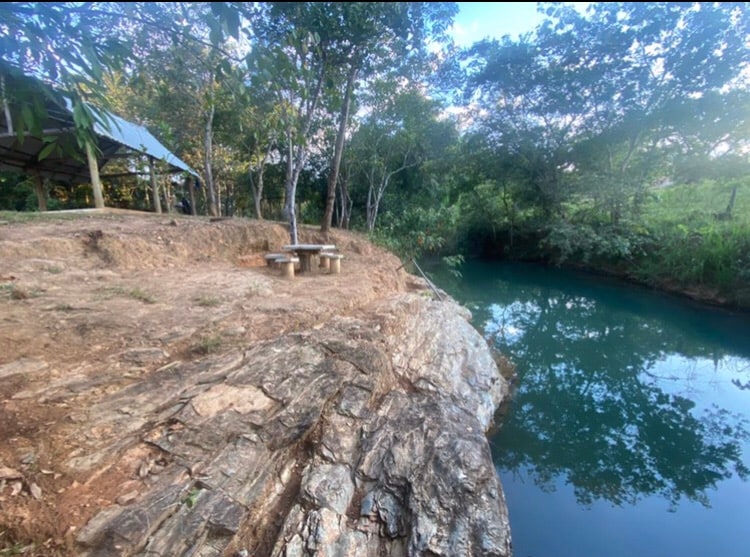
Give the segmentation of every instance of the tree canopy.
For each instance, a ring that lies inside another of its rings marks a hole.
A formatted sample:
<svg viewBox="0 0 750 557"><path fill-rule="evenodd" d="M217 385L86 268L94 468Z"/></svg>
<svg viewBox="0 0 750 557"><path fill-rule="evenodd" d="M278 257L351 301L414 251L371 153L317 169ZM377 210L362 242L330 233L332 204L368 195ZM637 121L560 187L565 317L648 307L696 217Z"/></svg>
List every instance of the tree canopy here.
<svg viewBox="0 0 750 557"><path fill-rule="evenodd" d="M405 254L434 249L503 253L535 252L556 259L636 258L664 239L664 229L651 228L646 218L662 188L671 184L715 181L725 185L721 208L706 209L706 218L731 219L750 170L748 159L750 50L750 10L747 3L610 2L589 4L584 12L567 3L539 3L542 23L517 39L485 40L463 49L451 44L449 31L458 8L456 3L299 2L125 3L8 2L0 7L0 75L6 116L18 134L39 133L44 103L24 93L20 75L42 80L49 98L67 97L74 106L80 141L84 142L101 105L143 124L201 173L200 210L214 215L235 214L285 220L294 238L298 218L327 230L333 225L363 227Z"/></svg>

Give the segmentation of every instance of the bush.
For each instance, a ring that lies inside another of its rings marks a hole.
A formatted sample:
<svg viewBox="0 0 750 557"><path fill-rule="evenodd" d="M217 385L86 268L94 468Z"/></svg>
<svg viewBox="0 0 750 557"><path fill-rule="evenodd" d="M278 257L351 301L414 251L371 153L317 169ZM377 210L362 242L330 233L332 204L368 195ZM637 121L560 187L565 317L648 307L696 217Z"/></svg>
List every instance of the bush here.
<svg viewBox="0 0 750 557"><path fill-rule="evenodd" d="M614 263L624 261L630 261L634 258L643 254L643 246L648 240L647 236L623 226L595 226L584 224L572 224L565 222L560 222L550 227L548 233L540 242L541 251L547 254L555 263L562 263L568 261L588 264L597 263Z"/></svg>
<svg viewBox="0 0 750 557"><path fill-rule="evenodd" d="M699 286L715 289L723 294L731 295L733 290L742 288L750 279L750 225L743 223L728 223L716 222L693 227L683 224L675 226L662 226L654 232L655 240L654 247L643 260L638 270L640 277L649 282L671 281L682 287Z"/></svg>
<svg viewBox="0 0 750 557"><path fill-rule="evenodd" d="M380 224L371 235L372 241L387 248L405 260L437 253L444 247L448 238L452 235L455 224L455 209L443 207L437 209L433 208L411 207L395 217L386 213L381 216Z"/></svg>

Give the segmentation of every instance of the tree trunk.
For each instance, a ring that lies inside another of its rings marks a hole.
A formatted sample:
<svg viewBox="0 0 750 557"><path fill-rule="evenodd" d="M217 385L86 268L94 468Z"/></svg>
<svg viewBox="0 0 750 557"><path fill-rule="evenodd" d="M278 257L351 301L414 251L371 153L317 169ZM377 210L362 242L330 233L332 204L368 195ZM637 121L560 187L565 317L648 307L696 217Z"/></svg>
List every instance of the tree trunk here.
<svg viewBox="0 0 750 557"><path fill-rule="evenodd" d="M348 183L348 177L345 177L341 182L339 190L339 214L338 227L344 229L348 229L350 221L351 213L353 202L349 194Z"/></svg>
<svg viewBox="0 0 750 557"><path fill-rule="evenodd" d="M191 205L190 209L191 215L195 216L197 214L196 209L195 184L195 178L191 176L187 178L188 184L189 200Z"/></svg>
<svg viewBox="0 0 750 557"><path fill-rule="evenodd" d="M173 192L172 187L172 183L168 176L162 173L161 178L162 190L164 195L165 207L167 213L170 214L174 213L175 208Z"/></svg>
<svg viewBox="0 0 750 557"><path fill-rule="evenodd" d="M104 208L104 203L100 178L98 161L95 155L94 146L89 143L86 143L86 151L94 199L96 208Z"/></svg>
<svg viewBox="0 0 750 557"><path fill-rule="evenodd" d="M734 185L731 192L729 202L726 209L722 212L713 214L717 220L730 220L732 216L732 212L735 202L737 190L737 185Z"/></svg>
<svg viewBox="0 0 750 557"><path fill-rule="evenodd" d="M212 135L212 125L215 112L215 108L212 104L206 115L205 133L204 140L204 170L206 182L207 194L207 198L209 206L209 214L214 217L219 216L219 207L215 187L212 169L213 138Z"/></svg>
<svg viewBox="0 0 750 557"><path fill-rule="evenodd" d="M318 76L315 90L311 98L301 103L298 113L303 115L304 124L298 134L302 138L296 148L294 139L295 135L292 129L287 130L287 142L288 146L286 179L285 184L285 212L289 222L291 242L294 244L298 243L298 235L296 213L296 189L299 177L307 157L307 147L305 142L309 136L313 118L321 94L324 76L321 71Z"/></svg>
<svg viewBox="0 0 750 557"><path fill-rule="evenodd" d="M354 83L357 72L357 67L351 67L347 76L347 80L344 98L342 104L339 126L337 133L333 158L329 175L325 210L321 227L321 232L328 232L331 226L334 206L336 189L342 156L344 148L344 142L348 124L349 114Z"/></svg>
<svg viewBox="0 0 750 557"><path fill-rule="evenodd" d="M379 210L379 205L382 199L384 191L387 187L393 173L390 173L381 178L376 191L372 184L368 192L367 209L367 229L370 233L374 231L375 225Z"/></svg>
<svg viewBox="0 0 750 557"><path fill-rule="evenodd" d="M153 157L148 157L149 171L149 176L152 194L152 199L153 209L155 213L161 214L162 212L160 196L159 192L158 183L156 177L155 165Z"/></svg>
<svg viewBox="0 0 750 557"><path fill-rule="evenodd" d="M259 220L263 220L261 203L262 199L263 185L263 176L262 169L259 173L257 183L253 177L253 170L249 169L249 175L251 188L251 192L253 197L255 218Z"/></svg>
<svg viewBox="0 0 750 557"><path fill-rule="evenodd" d="M292 244L298 244L298 237L295 202L297 181L295 177L295 151L293 143L293 134L287 131L287 157L285 187L285 194L284 215L289 224L290 239Z"/></svg>
<svg viewBox="0 0 750 557"><path fill-rule="evenodd" d="M378 182L377 189L375 187L375 170L371 171L370 176L370 186L368 191L367 208L367 226L368 232L372 232L374 229L379 210L379 205L388 186L392 177L401 172L418 164L418 160L408 164L409 152L408 150L404 156L402 165L398 169L388 172L384 168L380 177L377 181Z"/></svg>
<svg viewBox="0 0 750 557"><path fill-rule="evenodd" d="M737 190L737 185L734 185L731 193L729 202L727 207L725 211L727 218L731 218L732 211L735 203Z"/></svg>
<svg viewBox="0 0 750 557"><path fill-rule="evenodd" d="M12 136L15 133L12 118L8 101L6 94L5 76L0 74L0 96L2 96L3 106L4 113L6 122L6 126L8 134Z"/></svg>
<svg viewBox="0 0 750 557"><path fill-rule="evenodd" d="M253 172L252 167L249 171L249 175L254 204L255 217L259 220L263 220L262 209L262 204L264 184L264 176L265 166L270 154L272 146L269 146L259 164L259 167L257 171L257 182L253 177Z"/></svg>

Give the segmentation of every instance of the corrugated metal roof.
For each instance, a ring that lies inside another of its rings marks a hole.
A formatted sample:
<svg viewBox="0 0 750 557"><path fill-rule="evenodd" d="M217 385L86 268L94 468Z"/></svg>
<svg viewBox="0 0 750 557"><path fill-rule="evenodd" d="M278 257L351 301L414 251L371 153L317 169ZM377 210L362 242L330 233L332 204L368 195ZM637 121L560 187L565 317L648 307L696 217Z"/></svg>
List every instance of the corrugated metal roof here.
<svg viewBox="0 0 750 557"><path fill-rule="evenodd" d="M51 153L41 161L38 156L46 146L46 141L27 132L19 139L18 135L12 132L5 121L4 112L0 110L0 170L9 170L31 173L37 172L52 179L67 181L77 183L84 183L90 180L89 170L84 153L74 157L69 153ZM165 147L145 128L127 121L109 112L98 109L96 111L103 123L95 123L94 132L97 138L98 156L100 168L124 150L144 154L166 163L170 172L186 172L196 178L200 177L190 166ZM57 105L48 109L49 116L43 127L45 136L56 135L66 138L67 145L75 145L75 140L71 138L74 130L72 111L68 106Z"/></svg>
<svg viewBox="0 0 750 557"><path fill-rule="evenodd" d="M107 120L108 128L98 122L94 124L94 130L97 135L104 136L132 149L146 154L156 159L161 160L174 167L187 172L196 177L199 175L188 165L165 147L145 128L127 121L109 112L98 109L103 119Z"/></svg>

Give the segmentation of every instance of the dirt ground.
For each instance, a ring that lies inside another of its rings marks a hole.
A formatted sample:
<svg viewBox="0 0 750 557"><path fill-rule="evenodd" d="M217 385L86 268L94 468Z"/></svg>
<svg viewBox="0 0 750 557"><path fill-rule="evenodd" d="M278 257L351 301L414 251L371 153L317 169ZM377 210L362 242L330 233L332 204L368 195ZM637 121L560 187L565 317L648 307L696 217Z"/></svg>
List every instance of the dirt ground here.
<svg viewBox="0 0 750 557"><path fill-rule="evenodd" d="M117 461L91 464L98 440L118 433L79 425L92 422L88 410L99 398L139 381L156 370L237 347L244 347L288 332L319 327L334 315L353 314L369 303L390 293L418 287L396 259L355 234L337 230L325 239L316 228L302 228L300 241L334 243L344 256L341 275L332 275L318 269L290 280L265 264L264 253L279 251L289 238L284 225L259 221L160 215L107 210L0 219L0 555L68 555L76 533L96 512L131 491L136 492L145 472L165 465L143 448L123 453Z"/></svg>

